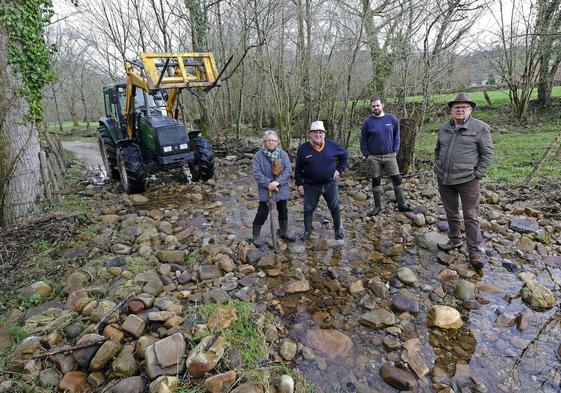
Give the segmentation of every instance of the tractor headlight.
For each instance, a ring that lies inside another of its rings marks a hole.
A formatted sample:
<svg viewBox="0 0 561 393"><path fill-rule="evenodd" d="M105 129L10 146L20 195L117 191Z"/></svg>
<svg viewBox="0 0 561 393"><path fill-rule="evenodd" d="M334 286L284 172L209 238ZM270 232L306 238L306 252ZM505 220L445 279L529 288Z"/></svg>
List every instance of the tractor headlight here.
<svg viewBox="0 0 561 393"><path fill-rule="evenodd" d="M172 150L172 146L164 146L163 149L164 152L171 152Z"/></svg>
<svg viewBox="0 0 561 393"><path fill-rule="evenodd" d="M184 143L186 144L181 144L180 147L181 150L185 150L188 149L188 144Z"/></svg>

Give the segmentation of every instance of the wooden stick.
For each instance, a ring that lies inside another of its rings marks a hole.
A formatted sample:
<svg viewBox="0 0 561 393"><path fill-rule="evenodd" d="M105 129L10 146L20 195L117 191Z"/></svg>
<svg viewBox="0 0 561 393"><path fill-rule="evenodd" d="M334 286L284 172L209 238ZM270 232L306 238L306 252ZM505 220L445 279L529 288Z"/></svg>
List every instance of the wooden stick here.
<svg viewBox="0 0 561 393"><path fill-rule="evenodd" d="M52 198L50 183L49 179L48 170L45 152L42 149L39 153L40 167L41 175L43 183L45 195L48 201L49 199L49 202Z"/></svg>
<svg viewBox="0 0 561 393"><path fill-rule="evenodd" d="M87 348L94 345L100 344L108 340L110 338L104 337L104 338L94 341L87 343L77 345L73 346L67 346L54 350L33 356L31 359L39 359L51 356L62 353L67 353L75 351L80 349Z"/></svg>

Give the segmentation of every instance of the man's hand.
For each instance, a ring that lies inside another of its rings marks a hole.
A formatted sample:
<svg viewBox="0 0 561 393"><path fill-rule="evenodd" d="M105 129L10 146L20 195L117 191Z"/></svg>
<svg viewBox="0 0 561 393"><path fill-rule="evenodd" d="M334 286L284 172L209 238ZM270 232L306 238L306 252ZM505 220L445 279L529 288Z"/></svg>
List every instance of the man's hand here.
<svg viewBox="0 0 561 393"><path fill-rule="evenodd" d="M277 192L279 191L278 188L280 185L281 184L277 181L272 181L268 186L268 190L275 192Z"/></svg>
<svg viewBox="0 0 561 393"><path fill-rule="evenodd" d="M302 184L301 186L297 186L297 190L299 193L299 194L303 196L304 194L304 188Z"/></svg>
<svg viewBox="0 0 561 393"><path fill-rule="evenodd" d="M338 179L340 176L340 172L337 170L335 170L333 177L333 179Z"/></svg>

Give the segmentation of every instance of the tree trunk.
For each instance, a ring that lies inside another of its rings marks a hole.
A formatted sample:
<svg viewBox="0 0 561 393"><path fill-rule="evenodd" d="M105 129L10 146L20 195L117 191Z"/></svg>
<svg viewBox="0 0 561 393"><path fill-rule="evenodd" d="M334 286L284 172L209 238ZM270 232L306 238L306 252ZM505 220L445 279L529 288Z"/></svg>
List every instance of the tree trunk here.
<svg viewBox="0 0 561 393"><path fill-rule="evenodd" d="M2 26L0 26L0 88L2 92L0 96L0 224L9 224L36 212L42 193L42 188L40 184L39 155L39 145L37 128L24 120L29 108L28 102L17 93L21 86L21 82L8 63L8 38Z"/></svg>
<svg viewBox="0 0 561 393"><path fill-rule="evenodd" d="M404 174L408 174L415 171L415 143L420 124L414 119L400 119L401 145L397 158L398 165L401 173Z"/></svg>
<svg viewBox="0 0 561 393"><path fill-rule="evenodd" d="M537 88L538 92L538 103L541 105L548 105L550 101L551 94L553 81L552 75L550 75L549 68L549 57L543 56L543 54L540 60L540 64L538 74L538 84Z"/></svg>

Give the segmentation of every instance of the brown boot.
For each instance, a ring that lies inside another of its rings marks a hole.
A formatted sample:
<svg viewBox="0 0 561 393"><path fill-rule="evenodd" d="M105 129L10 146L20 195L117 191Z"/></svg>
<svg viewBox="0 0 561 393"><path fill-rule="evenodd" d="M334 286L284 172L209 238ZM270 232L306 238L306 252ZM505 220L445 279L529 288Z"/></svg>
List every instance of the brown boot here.
<svg viewBox="0 0 561 393"><path fill-rule="evenodd" d="M477 269L481 269L485 266L484 265L481 259L481 255L478 253L474 253L469 255L469 261L473 268Z"/></svg>
<svg viewBox="0 0 561 393"><path fill-rule="evenodd" d="M462 241L454 241L450 240L446 243L439 243L437 244L437 248L442 251L448 252L454 249L458 249L462 247L463 243Z"/></svg>

